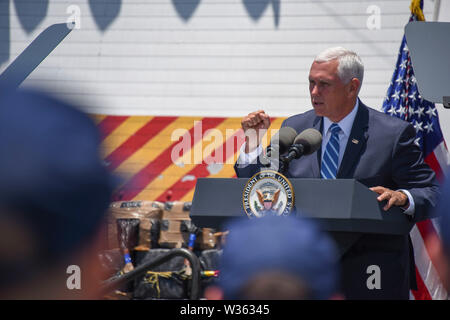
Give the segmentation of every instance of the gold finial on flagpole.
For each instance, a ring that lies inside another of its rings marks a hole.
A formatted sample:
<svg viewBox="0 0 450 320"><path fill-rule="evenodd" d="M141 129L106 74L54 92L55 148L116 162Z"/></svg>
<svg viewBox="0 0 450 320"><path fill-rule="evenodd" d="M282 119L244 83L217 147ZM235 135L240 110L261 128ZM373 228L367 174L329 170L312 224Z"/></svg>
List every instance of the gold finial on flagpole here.
<svg viewBox="0 0 450 320"><path fill-rule="evenodd" d="M418 21L425 21L425 18L422 10L420 5L421 1L422 0L412 0L411 3L410 7L411 13L417 16Z"/></svg>

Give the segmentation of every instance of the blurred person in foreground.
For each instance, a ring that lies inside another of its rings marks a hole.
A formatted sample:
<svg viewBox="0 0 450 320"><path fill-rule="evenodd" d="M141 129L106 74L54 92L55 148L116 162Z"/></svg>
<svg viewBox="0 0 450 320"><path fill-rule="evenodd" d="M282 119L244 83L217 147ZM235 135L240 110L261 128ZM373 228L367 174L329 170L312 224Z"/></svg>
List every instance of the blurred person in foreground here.
<svg viewBox="0 0 450 320"><path fill-rule="evenodd" d="M225 299L250 300L315 300L338 299L343 298L338 289L339 277L338 253L334 243L326 234L319 230L316 224L310 220L294 217L267 216L262 218L247 220L235 220L227 228L230 232L227 238L221 259L220 275L218 285L207 288L205 292L205 298L213 300Z"/></svg>
<svg viewBox="0 0 450 320"><path fill-rule="evenodd" d="M0 160L0 299L87 299L98 298L98 288L102 277L97 255L103 244L102 222L109 203L114 181L103 165L99 154L100 138L96 126L90 118L75 107L41 92L32 90L22 90L7 92L3 90L0 94L0 149L2 153ZM77 272L68 271L69 266L79 267L79 286L69 290L70 277Z"/></svg>
<svg viewBox="0 0 450 320"><path fill-rule="evenodd" d="M434 266L446 290L450 295L450 179L447 178L442 190L442 197L436 209L436 214L439 218L439 229L440 239L433 233L426 237L427 248Z"/></svg>

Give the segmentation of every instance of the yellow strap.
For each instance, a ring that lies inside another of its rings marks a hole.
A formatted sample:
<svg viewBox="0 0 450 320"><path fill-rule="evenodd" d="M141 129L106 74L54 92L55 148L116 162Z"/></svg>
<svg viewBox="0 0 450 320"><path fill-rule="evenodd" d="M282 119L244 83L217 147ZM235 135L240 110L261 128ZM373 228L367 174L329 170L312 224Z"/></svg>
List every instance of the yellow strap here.
<svg viewBox="0 0 450 320"><path fill-rule="evenodd" d="M182 271L174 272L169 271L165 272L161 272L147 271L146 275L143 280L145 284L146 283L151 284L153 288L157 291L157 298L160 298L160 296L159 277L165 278L167 279L172 277L176 275L182 280L186 280L190 278L190 276L186 275L184 269L180 270Z"/></svg>
<svg viewBox="0 0 450 320"><path fill-rule="evenodd" d="M410 7L411 13L417 16L418 21L425 21L425 18L422 9L420 8L420 4L421 0L412 0L411 3Z"/></svg>
<svg viewBox="0 0 450 320"><path fill-rule="evenodd" d="M168 278L169 278L172 276L172 272L159 272L147 271L147 274L145 278L144 279L144 283L148 283L152 285L152 287L156 289L157 293L157 298L160 298L160 292L159 281L159 277Z"/></svg>

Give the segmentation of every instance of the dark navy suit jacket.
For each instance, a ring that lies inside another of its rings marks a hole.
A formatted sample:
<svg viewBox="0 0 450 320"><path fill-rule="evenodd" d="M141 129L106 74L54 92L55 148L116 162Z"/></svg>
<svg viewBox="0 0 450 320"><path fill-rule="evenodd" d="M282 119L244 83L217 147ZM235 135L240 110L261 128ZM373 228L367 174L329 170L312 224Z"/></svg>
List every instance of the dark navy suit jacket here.
<svg viewBox="0 0 450 320"><path fill-rule="evenodd" d="M415 205L414 222L430 218L430 214L437 201L439 189L434 172L424 163L420 148L415 144L416 132L413 126L407 122L390 116L366 106L359 100L359 106L341 164L337 174L338 179L356 179L368 187L381 186L394 190L407 189L412 195ZM412 248L409 236L393 236L364 234L342 257L342 290L348 299L409 299L409 289L416 286ZM291 162L286 177L291 178L320 178L321 149L313 153ZM292 127L299 133L308 128L314 128L322 133L323 119L312 110L305 113L293 116L285 120L282 125ZM381 289L368 289L366 282L370 275L366 272L369 265L379 265L381 273ZM250 177L262 169L258 160L258 164L252 164L242 168L234 167L238 177Z"/></svg>

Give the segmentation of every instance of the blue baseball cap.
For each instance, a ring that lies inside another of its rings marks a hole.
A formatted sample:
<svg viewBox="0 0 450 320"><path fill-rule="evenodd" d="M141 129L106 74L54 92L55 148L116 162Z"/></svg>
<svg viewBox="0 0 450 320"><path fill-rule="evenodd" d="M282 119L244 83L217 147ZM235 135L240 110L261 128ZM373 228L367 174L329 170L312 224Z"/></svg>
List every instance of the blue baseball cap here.
<svg viewBox="0 0 450 320"><path fill-rule="evenodd" d="M269 271L279 271L288 273L296 276L306 284L312 294L310 299L327 299L338 292L339 259L336 246L329 236L320 230L314 221L291 216L286 217L269 216L261 218L246 220L234 220L227 228L230 232L227 238L221 261L219 284L222 288L226 299L238 299L240 291L247 281L260 272Z"/></svg>
<svg viewBox="0 0 450 320"><path fill-rule="evenodd" d="M56 262L79 249L89 244L98 230L107 210L112 192L118 181L107 171L100 156L100 137L97 127L91 118L74 106L36 90L8 90L4 88L0 92L0 149L3 153L0 157L0 218L13 218L26 226L36 240L41 264ZM0 257L0 266L9 263Z"/></svg>

